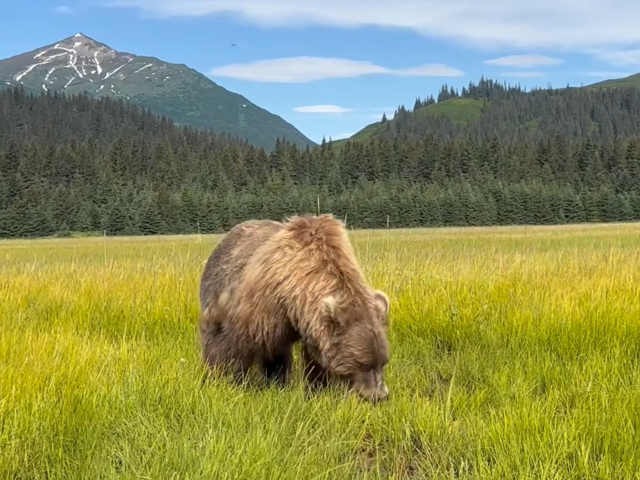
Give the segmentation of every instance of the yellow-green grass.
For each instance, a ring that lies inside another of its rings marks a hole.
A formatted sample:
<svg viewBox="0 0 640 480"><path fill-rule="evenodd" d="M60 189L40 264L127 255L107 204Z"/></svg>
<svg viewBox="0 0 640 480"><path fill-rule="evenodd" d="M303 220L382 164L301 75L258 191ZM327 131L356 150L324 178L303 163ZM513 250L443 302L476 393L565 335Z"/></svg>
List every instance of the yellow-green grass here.
<svg viewBox="0 0 640 480"><path fill-rule="evenodd" d="M376 407L337 392L324 392L307 399L298 374L286 389L235 386L226 380L203 386L196 332L198 280L204 261L220 237L97 238L0 242L0 479L151 478L156 479L481 478L596 478L609 479L638 478L640 467L640 225L611 225L607 226L452 229L355 232L352 237L360 261L372 285L388 292L392 303L391 358L387 375L391 400Z"/></svg>

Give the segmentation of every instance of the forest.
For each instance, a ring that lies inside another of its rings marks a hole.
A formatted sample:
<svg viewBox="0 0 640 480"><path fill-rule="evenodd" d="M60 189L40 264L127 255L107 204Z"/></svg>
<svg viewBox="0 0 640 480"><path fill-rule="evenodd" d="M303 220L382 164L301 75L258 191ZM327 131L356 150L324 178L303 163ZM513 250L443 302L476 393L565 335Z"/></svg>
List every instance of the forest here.
<svg viewBox="0 0 640 480"><path fill-rule="evenodd" d="M634 221L640 219L640 88L589 89L585 88L540 89L529 91L484 79L459 91L444 86L437 98L417 99L412 111L400 106L393 119L381 123L381 133L364 140L350 140L338 146L326 141L314 148L300 148L281 138L270 153L220 133L182 126L117 98L91 98L85 94L69 96L55 92L27 95L20 86L0 92L0 237L11 238L72 234L142 235L168 233L216 233L226 231L237 222L250 218L280 219L295 213L331 212L347 221L349 228L382 228ZM445 115L421 115L422 110L434 104L461 97L482 102L481 115L466 122L454 121Z"/></svg>

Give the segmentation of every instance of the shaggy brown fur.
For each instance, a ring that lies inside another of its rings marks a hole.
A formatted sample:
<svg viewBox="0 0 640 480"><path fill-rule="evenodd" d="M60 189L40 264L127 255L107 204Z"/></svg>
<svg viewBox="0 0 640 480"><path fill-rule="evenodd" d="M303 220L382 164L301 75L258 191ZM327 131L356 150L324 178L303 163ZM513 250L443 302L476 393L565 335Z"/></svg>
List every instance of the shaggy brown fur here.
<svg viewBox="0 0 640 480"><path fill-rule="evenodd" d="M266 377L284 383L290 370L293 343L302 340L305 372L312 384L325 385L329 377L341 379L365 398L376 400L386 398L388 390L383 377L384 368L389 358L387 336L389 300L383 292L373 290L366 284L351 247L343 224L331 215L293 217L283 223L253 220L236 225L214 250L203 272L200 293L201 309L200 328L203 359L210 367L221 365L230 366L236 375L243 375L254 362L260 364Z"/></svg>

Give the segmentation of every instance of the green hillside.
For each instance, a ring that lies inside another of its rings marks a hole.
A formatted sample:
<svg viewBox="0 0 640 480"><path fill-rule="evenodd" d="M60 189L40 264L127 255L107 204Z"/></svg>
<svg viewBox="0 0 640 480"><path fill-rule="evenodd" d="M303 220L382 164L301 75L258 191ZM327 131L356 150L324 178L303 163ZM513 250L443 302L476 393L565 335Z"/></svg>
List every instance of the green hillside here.
<svg viewBox="0 0 640 480"><path fill-rule="evenodd" d="M566 87L553 89L541 88L531 92L515 91L512 87L506 88L508 95L499 95L497 100L490 95L483 96L477 92L470 92L465 89L457 97L440 99L436 102L409 111L400 106L393 118L385 122L379 121L366 126L350 137L332 142L333 147L341 148L347 141L360 141L380 137L386 134L392 135L405 134L411 130L415 133L416 125L422 125L421 130L427 131L439 120L446 122L459 133L466 130L472 125L487 118L487 114L492 113L494 117L493 128L514 130L536 131L541 123L544 123L555 100L561 97L573 99L581 91L586 93L601 88L640 88L640 73L623 78L606 80L581 87ZM496 88L497 82L481 80L480 85L486 82L491 85L488 90ZM599 127L597 123L590 120L592 132ZM445 86L442 91L445 95L450 95L450 90ZM514 117L521 120L514 124ZM501 114L509 110L511 115ZM526 98L534 94L535 99Z"/></svg>
<svg viewBox="0 0 640 480"><path fill-rule="evenodd" d="M626 77L616 79L612 79L606 80L589 85L584 88L614 87L640 87L640 72Z"/></svg>
<svg viewBox="0 0 640 480"><path fill-rule="evenodd" d="M453 98L419 108L409 114L418 118L430 116L440 116L448 118L454 123L460 125L465 125L478 119L482 115L483 109L489 108L490 102L483 100L468 98ZM388 128L393 128L397 118L393 118L385 122L376 122L368 125L347 139L342 139L332 142L335 147L339 147L344 144L347 140L364 140L381 135Z"/></svg>

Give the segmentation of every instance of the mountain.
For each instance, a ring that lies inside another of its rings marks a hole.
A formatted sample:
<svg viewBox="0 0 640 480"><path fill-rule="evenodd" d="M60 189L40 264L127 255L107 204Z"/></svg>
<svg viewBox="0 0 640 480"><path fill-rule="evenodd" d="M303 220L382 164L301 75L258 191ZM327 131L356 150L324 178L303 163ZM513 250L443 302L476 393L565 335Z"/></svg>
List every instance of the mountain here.
<svg viewBox="0 0 640 480"><path fill-rule="evenodd" d="M559 130L571 137L593 133L597 129L606 129L605 136L614 131L620 132L637 127L638 118L624 106L630 94L636 96L640 81L640 73L623 78L607 80L580 87L540 88L524 91L518 86L512 86L483 78L476 84L472 83L458 91L444 84L436 98L432 96L425 100L417 99L412 111L401 105L390 120L384 119L366 126L350 137L331 142L333 146L340 147L349 141L366 141L374 138L407 136L414 137L430 133L451 137L457 137L473 134L485 139L493 132L499 132L508 138L523 134L550 135Z"/></svg>
<svg viewBox="0 0 640 480"><path fill-rule="evenodd" d="M117 51L83 34L79 33L55 43L5 59L0 60L0 86L23 85L26 92L61 91L72 93L79 93L85 90L92 96L107 96L125 98L148 109L154 114L168 116L177 124L185 124L215 130L245 139L252 144L271 151L278 137L283 137L301 147L316 145L298 130L280 117L257 106L241 95L228 91L200 73L184 65L165 62L154 57L142 56Z"/></svg>

